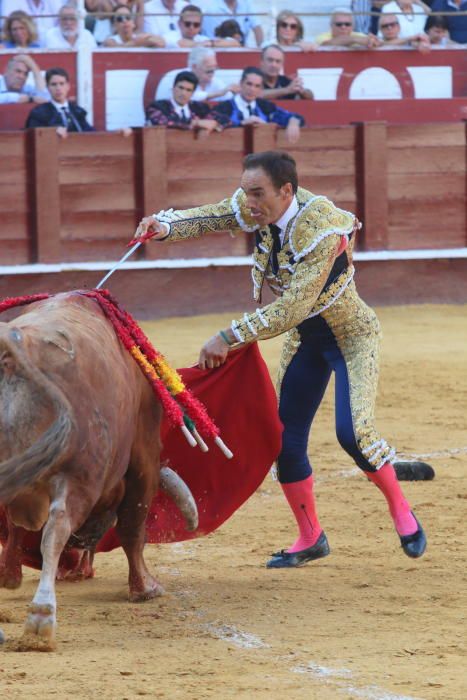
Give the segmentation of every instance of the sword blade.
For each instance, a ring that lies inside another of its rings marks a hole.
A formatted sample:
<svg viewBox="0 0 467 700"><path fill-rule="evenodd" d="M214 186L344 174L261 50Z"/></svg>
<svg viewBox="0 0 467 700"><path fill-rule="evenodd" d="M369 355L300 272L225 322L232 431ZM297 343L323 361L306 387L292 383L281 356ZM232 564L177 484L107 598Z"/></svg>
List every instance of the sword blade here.
<svg viewBox="0 0 467 700"><path fill-rule="evenodd" d="M102 279L99 283L94 289L100 289L105 282L137 249L141 244L143 242L137 242L132 248L128 250L125 254L111 269Z"/></svg>

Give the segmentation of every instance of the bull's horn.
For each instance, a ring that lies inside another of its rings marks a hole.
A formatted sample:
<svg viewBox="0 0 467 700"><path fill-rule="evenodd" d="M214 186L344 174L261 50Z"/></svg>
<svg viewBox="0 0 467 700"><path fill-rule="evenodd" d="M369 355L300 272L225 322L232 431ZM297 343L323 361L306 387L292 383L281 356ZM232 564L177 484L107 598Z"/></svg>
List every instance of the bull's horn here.
<svg viewBox="0 0 467 700"><path fill-rule="evenodd" d="M188 531L194 531L198 526L198 512L196 504L192 494L186 483L183 480L175 471L165 465L160 471L160 487L166 494L170 496L185 518Z"/></svg>

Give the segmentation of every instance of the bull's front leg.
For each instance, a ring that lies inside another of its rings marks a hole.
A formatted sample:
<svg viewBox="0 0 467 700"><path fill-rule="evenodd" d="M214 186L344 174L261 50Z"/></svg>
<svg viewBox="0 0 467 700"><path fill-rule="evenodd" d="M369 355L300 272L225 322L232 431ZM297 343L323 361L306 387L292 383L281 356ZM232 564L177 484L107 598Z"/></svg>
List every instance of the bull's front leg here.
<svg viewBox="0 0 467 700"><path fill-rule="evenodd" d="M21 586L22 578L22 549L21 547L25 531L22 527L15 526L11 520L7 510L6 514L8 529L8 537L3 547L0 557L0 587L11 589L15 589Z"/></svg>
<svg viewBox="0 0 467 700"><path fill-rule="evenodd" d="M43 561L39 584L29 610L29 614L26 621L22 644L24 649L35 648L50 650L55 649L56 619L56 608L55 579L60 556L71 534L71 523L66 507L66 484L63 483L57 491L56 495L50 506L48 520L43 530L41 549Z"/></svg>
<svg viewBox="0 0 467 700"><path fill-rule="evenodd" d="M142 602L163 594L164 589L150 573L147 568L143 555L143 551L145 540L145 525L146 519L155 489L154 480L154 465L150 464L151 468L146 470L139 465L134 469L130 467L126 480L126 492L123 500L118 510L118 520L116 529L129 563L129 599L133 602Z"/></svg>

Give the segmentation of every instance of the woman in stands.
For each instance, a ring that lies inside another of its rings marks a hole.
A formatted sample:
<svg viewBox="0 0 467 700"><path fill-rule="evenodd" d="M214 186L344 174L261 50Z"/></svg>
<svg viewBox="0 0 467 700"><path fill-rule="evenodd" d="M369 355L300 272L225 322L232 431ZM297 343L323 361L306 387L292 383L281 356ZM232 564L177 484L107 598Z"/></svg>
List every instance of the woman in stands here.
<svg viewBox="0 0 467 700"><path fill-rule="evenodd" d="M87 12L86 21L86 28L92 32L97 43L100 44L113 32L111 18L117 8L123 5L127 6L131 10L134 15L137 32L142 32L144 19L144 0L85 0L85 7Z"/></svg>
<svg viewBox="0 0 467 700"><path fill-rule="evenodd" d="M112 18L112 28L114 33L103 42L101 46L108 47L144 47L161 48L165 46L165 41L161 36L145 33L137 33L134 16L128 6L124 4L116 5L114 14Z"/></svg>
<svg viewBox="0 0 467 700"><path fill-rule="evenodd" d="M40 47L36 28L33 20L26 12L20 11L13 11L7 18L4 25L4 39L2 48L9 49L13 49L17 48L23 50Z"/></svg>
<svg viewBox="0 0 467 700"><path fill-rule="evenodd" d="M304 41L304 27L300 18L294 13L288 10L284 10L279 13L276 22L276 37L275 42L283 48L298 48L304 51L313 51L317 49L317 46L311 42Z"/></svg>

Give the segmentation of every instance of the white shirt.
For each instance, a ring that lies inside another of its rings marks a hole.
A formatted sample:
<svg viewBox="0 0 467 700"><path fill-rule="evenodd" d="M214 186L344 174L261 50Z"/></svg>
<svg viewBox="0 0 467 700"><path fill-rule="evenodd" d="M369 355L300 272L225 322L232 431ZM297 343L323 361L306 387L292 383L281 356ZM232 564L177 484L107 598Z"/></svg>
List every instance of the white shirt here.
<svg viewBox="0 0 467 700"><path fill-rule="evenodd" d="M10 104L19 102L21 95L27 95L30 97L42 97L49 100L49 95L48 90L37 90L34 85L25 84L19 91L13 91L8 88L5 79L3 75L0 75L0 104Z"/></svg>
<svg viewBox="0 0 467 700"><path fill-rule="evenodd" d="M163 36L168 33L177 29L177 24L179 17L181 11L186 4L185 0L175 0L174 8L171 14L160 0L150 0L144 4L144 19L143 32ZM154 13L160 16L147 16Z"/></svg>
<svg viewBox="0 0 467 700"><path fill-rule="evenodd" d="M396 0L392 0L383 6L381 12L384 13L396 14L399 21L400 29L399 37L402 38L409 37L420 33L424 33L424 29L427 17L427 15L422 7L414 4L412 6L412 12L408 14L403 14L399 5Z"/></svg>
<svg viewBox="0 0 467 700"><path fill-rule="evenodd" d="M275 225L280 228L280 235L281 247L283 244L286 231L288 224L291 219L295 217L299 210L299 206L295 194L293 199L287 210L284 213L276 223L275 221Z"/></svg>
<svg viewBox="0 0 467 700"><path fill-rule="evenodd" d="M176 103L174 99L172 97L170 100L173 107L178 116L183 119L184 118L188 121L192 120L191 119L191 111L188 105L183 106Z"/></svg>
<svg viewBox="0 0 467 700"><path fill-rule="evenodd" d="M183 38L180 30L177 25L178 28L163 35L163 37L166 43L166 48L179 48L178 42ZM196 42L209 41L209 37L202 34L198 34L192 37L192 41Z"/></svg>
<svg viewBox="0 0 467 700"><path fill-rule="evenodd" d="M58 27L54 27L48 30L45 39L45 47L51 49L55 49L76 50L81 47L87 47L93 49L97 47L96 40L89 30L83 29L77 40L73 45L69 43L66 37L64 37L60 28Z"/></svg>
<svg viewBox="0 0 467 700"><path fill-rule="evenodd" d="M70 112L69 108L69 104L67 100L65 103L59 103L51 99L50 101L52 105L53 105L60 115L63 123L63 125L66 129L67 126L66 117L64 110Z"/></svg>
<svg viewBox="0 0 467 700"><path fill-rule="evenodd" d="M59 11L65 2L65 0L41 0L38 6L31 0L3 0L2 5L2 14L7 17L11 12L20 10L25 12L34 19L39 35L40 44L44 46L45 36L48 30L57 24L57 16ZM55 17L47 17L43 15L55 15Z"/></svg>
<svg viewBox="0 0 467 700"><path fill-rule="evenodd" d="M256 106L256 100L249 102L245 101L241 95L237 94L234 98L235 103L245 119L247 119L253 115L254 110Z"/></svg>
<svg viewBox="0 0 467 700"><path fill-rule="evenodd" d="M223 0L207 0L203 9L203 26L202 31L210 38L215 38L215 28L227 20L235 19L238 23L246 39L251 29L261 25L260 19L253 15L251 0L237 0L236 12L232 11ZM219 16L207 16L210 12Z"/></svg>
<svg viewBox="0 0 467 700"><path fill-rule="evenodd" d="M155 97L156 100L167 99L171 99L174 81L176 76L182 69L173 69L175 70L168 71L161 79L157 87ZM208 84L204 90L198 85L190 100L201 101L205 100L207 95L223 90L226 86L225 83L214 75L213 79ZM220 101L232 98L232 92L227 92L226 94L215 98L216 101ZM186 70L190 70L188 67Z"/></svg>

